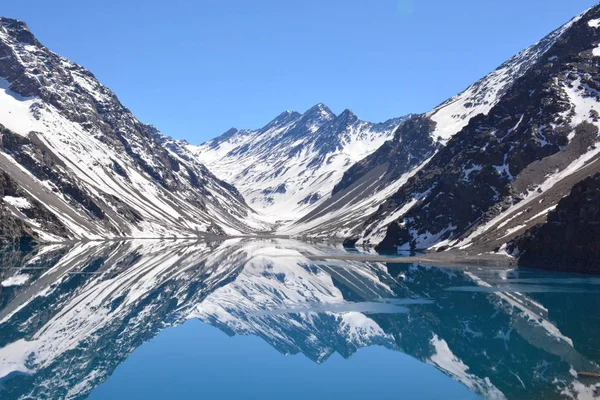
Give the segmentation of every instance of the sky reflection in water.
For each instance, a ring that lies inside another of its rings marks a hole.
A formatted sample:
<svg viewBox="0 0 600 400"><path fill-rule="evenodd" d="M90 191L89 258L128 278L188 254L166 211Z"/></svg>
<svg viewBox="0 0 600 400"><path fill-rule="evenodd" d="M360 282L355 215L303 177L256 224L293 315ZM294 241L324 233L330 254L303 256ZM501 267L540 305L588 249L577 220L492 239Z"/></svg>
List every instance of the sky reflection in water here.
<svg viewBox="0 0 600 400"><path fill-rule="evenodd" d="M589 332L600 332L598 278L533 271L439 268L419 265L312 260L308 257L342 253L343 249L285 240L206 242L186 241L140 241L85 244L41 249L29 254L17 251L1 253L0 282L18 282L0 287L0 398L5 399L60 397L103 399L142 397L147 398L235 398L332 398L434 398L461 399L474 397L520 399L593 398L596 381L575 378L574 371L600 371L598 339Z"/></svg>

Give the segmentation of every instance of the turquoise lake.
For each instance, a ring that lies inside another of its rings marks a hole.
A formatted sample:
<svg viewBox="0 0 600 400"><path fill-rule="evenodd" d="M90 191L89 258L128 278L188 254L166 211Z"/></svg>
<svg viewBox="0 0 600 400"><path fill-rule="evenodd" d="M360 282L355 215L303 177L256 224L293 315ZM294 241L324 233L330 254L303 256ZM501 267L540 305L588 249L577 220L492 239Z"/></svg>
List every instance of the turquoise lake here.
<svg viewBox="0 0 600 400"><path fill-rule="evenodd" d="M5 249L0 255L0 399L333 399L592 399L600 396L599 380L578 375L582 372L600 372L600 277L495 267L435 267L426 265L353 261L314 261L314 257L344 254L344 248L280 239L234 239L223 242L141 240L43 247L32 250Z"/></svg>

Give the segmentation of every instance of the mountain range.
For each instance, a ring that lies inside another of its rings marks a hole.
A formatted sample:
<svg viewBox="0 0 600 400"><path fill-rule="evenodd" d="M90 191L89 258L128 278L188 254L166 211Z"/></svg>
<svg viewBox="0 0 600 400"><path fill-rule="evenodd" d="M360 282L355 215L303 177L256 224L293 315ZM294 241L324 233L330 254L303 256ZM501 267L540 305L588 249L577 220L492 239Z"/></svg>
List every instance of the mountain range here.
<svg viewBox="0 0 600 400"><path fill-rule="evenodd" d="M595 227L600 218L597 202L599 175L600 78L600 5L596 5L501 65L498 69L427 113L406 115L380 123L363 122L349 109L337 115L321 103L302 113L286 111L259 130L233 129L199 146L163 135L154 127L140 122L90 72L44 47L20 20L0 18L0 235L9 240L31 240L46 242L133 237L182 237L272 234L314 239L341 240L348 246L375 246L379 251L448 252L463 258L485 253L531 265L562 267L573 254L578 260L572 268L587 271L600 270L600 233ZM563 246L563 257L548 257L543 264L537 254L562 243L576 243L583 229L589 246Z"/></svg>

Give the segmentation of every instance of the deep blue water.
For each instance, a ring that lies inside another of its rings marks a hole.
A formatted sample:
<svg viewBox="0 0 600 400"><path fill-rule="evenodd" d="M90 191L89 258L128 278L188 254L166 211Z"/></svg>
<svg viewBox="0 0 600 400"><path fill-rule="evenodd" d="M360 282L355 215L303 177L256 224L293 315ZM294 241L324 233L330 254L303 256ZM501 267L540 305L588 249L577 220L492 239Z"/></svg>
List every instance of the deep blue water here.
<svg viewBox="0 0 600 400"><path fill-rule="evenodd" d="M472 399L479 398L464 386L449 378L432 366L420 362L400 352L391 352L385 348L376 346L360 349L349 360L335 354L323 364L314 363L302 355L283 356L258 337L229 337L214 327L193 319L178 327L167 329L150 342L143 345L118 367L110 379L93 392L89 399L126 399L137 398L154 399L175 398L184 399L209 398L248 399L368 399L374 396L381 399L412 398L429 399Z"/></svg>
<svg viewBox="0 0 600 400"><path fill-rule="evenodd" d="M598 397L598 380L579 377L577 372L600 372L600 278L542 271L476 267L465 268L351 261L311 261L310 255L340 254L343 249L285 240L233 240L218 244L189 241L132 241L43 248L30 252L4 250L0 255L0 399L50 398L131 399L374 399L589 399Z"/></svg>

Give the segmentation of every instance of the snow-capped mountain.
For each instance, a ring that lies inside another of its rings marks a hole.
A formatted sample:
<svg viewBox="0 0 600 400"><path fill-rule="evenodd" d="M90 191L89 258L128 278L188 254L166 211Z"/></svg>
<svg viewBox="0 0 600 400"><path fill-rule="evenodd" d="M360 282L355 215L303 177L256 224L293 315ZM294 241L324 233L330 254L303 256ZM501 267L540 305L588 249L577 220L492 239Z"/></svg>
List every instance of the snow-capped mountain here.
<svg viewBox="0 0 600 400"><path fill-rule="evenodd" d="M375 124L359 120L349 109L337 115L320 103L304 113L284 112L260 130L231 130L199 147L166 137L151 126L140 123L89 71L51 52L37 41L22 21L0 18L0 234L7 238L32 237L48 241L126 237L196 236L205 233L232 235L267 232L300 237L345 238L350 245L378 245L382 250L449 249L466 253L526 254L532 227L541 224L578 182L600 171L599 129L600 125L600 5L595 6L500 66L497 70L431 111Z"/></svg>
<svg viewBox="0 0 600 400"><path fill-rule="evenodd" d="M396 131L392 139L374 152L348 169L334 188L332 197L322 203L308 215L282 228L281 232L296 235L324 237L352 237L349 243L378 245L384 238L389 225L403 216L423 197L423 193L414 193L413 199L394 206L387 200L404 187L422 168L425 175L430 162L439 158L437 154L455 135L468 126L472 118L487 114L504 98L511 87L536 64L576 21L572 21L539 42L510 59L490 74L468 88L460 94L446 101L428 113L409 116Z"/></svg>
<svg viewBox="0 0 600 400"><path fill-rule="evenodd" d="M394 191L364 223L347 243L379 245L380 250L450 248L467 252L475 252L503 250L512 238L546 219L547 215L576 183L600 170L598 138L600 103L600 72L598 68L600 36L600 4L578 16L536 44L509 60L488 76L430 112L413 118L415 135L419 130L428 154L434 154L395 180ZM342 181L342 193L349 204L356 204L351 195L384 171L385 157L379 157L376 152L347 172ZM404 157L392 149L387 158ZM371 198L378 197L376 191L371 193ZM403 126L410 126L410 119Z"/></svg>
<svg viewBox="0 0 600 400"><path fill-rule="evenodd" d="M432 365L486 398L578 398L589 389L569 372L597 369L598 351L583 329L567 334L574 321L587 321L590 330L599 322L579 302L564 303L564 297L547 295L532 297L524 293L533 276L520 280L518 271L460 271L405 264L314 262L310 257L340 253L340 249L288 240L234 240L213 244L190 241L129 241L42 247L34 253L15 256L10 275L1 277L0 289L0 396L5 399L60 397L73 399L84 398L136 349L164 329L198 318L230 334L257 335L283 354L302 354L319 364L336 352L347 358L363 347L376 345L403 352ZM507 293L487 291L491 286L514 285ZM451 289L467 288L467 293Z"/></svg>
<svg viewBox="0 0 600 400"><path fill-rule="evenodd" d="M430 133L433 126L432 122L423 116L411 116L395 131L393 139L388 141L372 154L354 165L345 172L342 178L333 188L332 195L308 214L295 221L279 228L279 233L284 234L313 237L317 237L325 239L333 237L340 239L350 237L359 233L365 221L378 210L381 205L400 188L419 170L441 145L431 138ZM383 226L390 221L382 221Z"/></svg>
<svg viewBox="0 0 600 400"><path fill-rule="evenodd" d="M41 240L88 239L119 237L151 237L195 235L199 233L235 234L266 229L265 225L254 218L254 214L234 187L218 179L179 144L166 138L153 127L140 122L123 106L109 89L100 84L90 72L44 47L21 21L0 17L0 214L2 221L0 232L3 237L33 236Z"/></svg>
<svg viewBox="0 0 600 400"><path fill-rule="evenodd" d="M286 111L259 130L232 130L200 146L187 145L187 148L219 178L236 186L244 196L249 205L266 216L279 220L296 220L329 198L334 187L347 169L376 150L393 136L394 132L405 118L392 119L378 124L362 121L349 109L337 116L323 104L318 104L302 114Z"/></svg>

